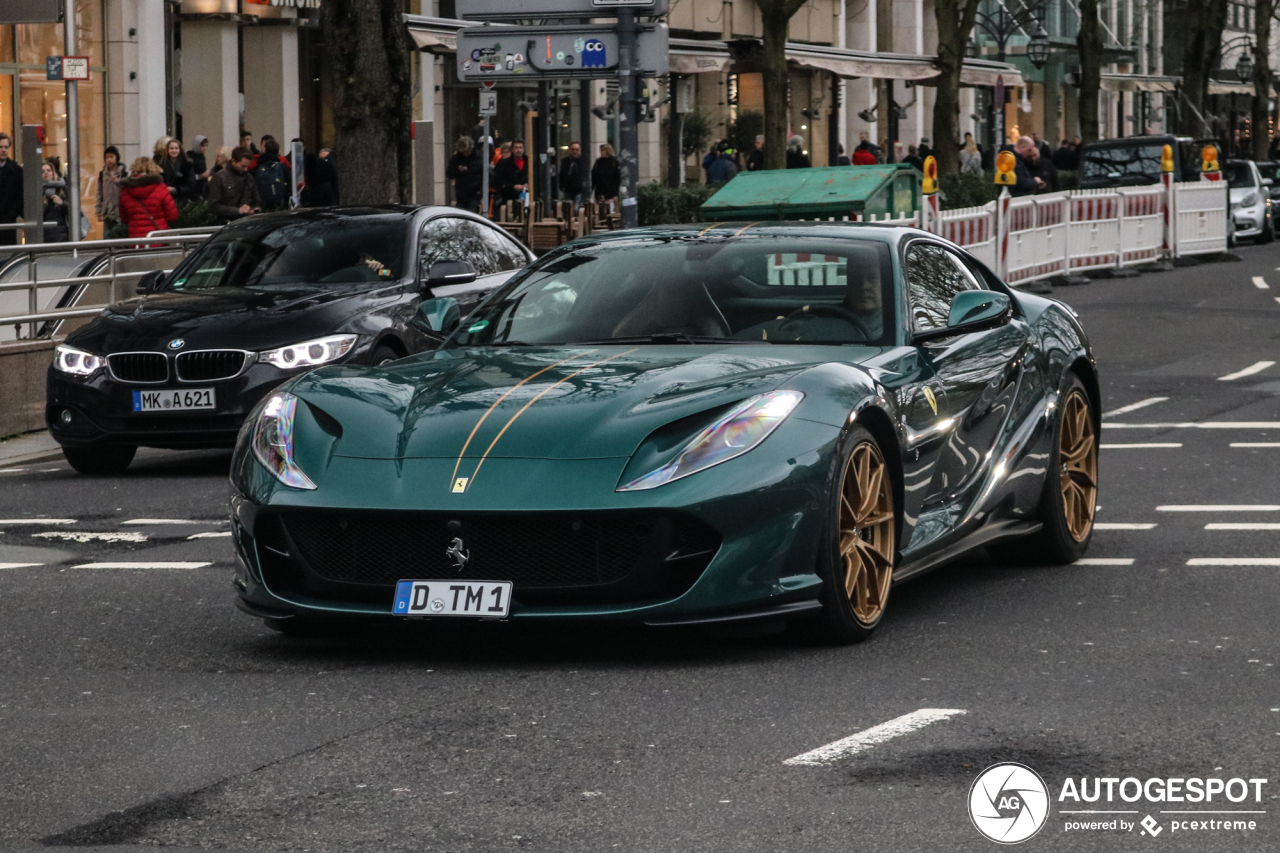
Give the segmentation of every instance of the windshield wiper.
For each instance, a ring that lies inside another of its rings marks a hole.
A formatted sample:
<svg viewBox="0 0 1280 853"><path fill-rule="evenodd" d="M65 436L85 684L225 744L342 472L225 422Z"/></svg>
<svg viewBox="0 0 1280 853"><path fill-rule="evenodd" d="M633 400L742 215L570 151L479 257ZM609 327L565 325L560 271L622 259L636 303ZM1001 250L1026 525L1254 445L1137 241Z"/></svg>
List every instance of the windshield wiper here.
<svg viewBox="0 0 1280 853"><path fill-rule="evenodd" d="M749 344L772 343L766 340L746 340L728 337L690 335L686 333L657 333L649 335L617 337L578 341L571 342L575 345L587 345L668 344L673 343L694 345L705 344Z"/></svg>

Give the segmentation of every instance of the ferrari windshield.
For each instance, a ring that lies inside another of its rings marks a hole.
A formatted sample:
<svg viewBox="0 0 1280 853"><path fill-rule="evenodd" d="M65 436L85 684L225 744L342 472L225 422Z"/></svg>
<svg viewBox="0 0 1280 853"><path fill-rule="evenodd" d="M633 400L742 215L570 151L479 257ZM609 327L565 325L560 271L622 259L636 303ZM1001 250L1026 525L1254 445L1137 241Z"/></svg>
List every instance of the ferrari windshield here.
<svg viewBox="0 0 1280 853"><path fill-rule="evenodd" d="M572 246L547 256L486 301L450 339L453 346L594 343L701 343L724 342L883 344L893 340L892 264L887 244L868 240L745 236L734 238L635 238Z"/></svg>
<svg viewBox="0 0 1280 853"><path fill-rule="evenodd" d="M281 225L278 220L232 226L216 235L179 266L168 289L181 292L198 291L214 288L282 289L331 289L336 286L398 280L403 273L408 221L402 214L291 221Z"/></svg>

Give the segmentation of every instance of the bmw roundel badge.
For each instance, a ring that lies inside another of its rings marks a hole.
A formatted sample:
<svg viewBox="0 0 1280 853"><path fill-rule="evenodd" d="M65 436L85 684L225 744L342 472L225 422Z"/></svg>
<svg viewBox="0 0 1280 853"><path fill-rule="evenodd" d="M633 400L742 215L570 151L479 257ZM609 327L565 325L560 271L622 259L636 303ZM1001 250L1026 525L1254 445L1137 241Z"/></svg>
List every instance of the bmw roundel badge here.
<svg viewBox="0 0 1280 853"><path fill-rule="evenodd" d="M179 338L173 340L168 343L168 348L172 350L177 350L182 348L185 344L184 339Z"/></svg>

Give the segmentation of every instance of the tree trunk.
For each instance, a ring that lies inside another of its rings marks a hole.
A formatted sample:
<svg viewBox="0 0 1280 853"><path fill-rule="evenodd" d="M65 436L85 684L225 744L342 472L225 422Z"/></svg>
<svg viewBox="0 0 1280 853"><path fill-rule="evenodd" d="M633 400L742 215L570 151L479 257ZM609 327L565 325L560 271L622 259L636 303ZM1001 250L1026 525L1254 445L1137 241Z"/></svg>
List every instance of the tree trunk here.
<svg viewBox="0 0 1280 853"><path fill-rule="evenodd" d="M1180 116L1179 131L1198 137L1211 135L1211 130L1202 120L1205 110L1210 71L1217 66L1220 57L1222 34L1227 18L1229 0L1192 0L1186 4L1181 20L1181 27L1188 35L1181 71L1183 79L1182 88L1185 104L1193 107Z"/></svg>
<svg viewBox="0 0 1280 853"><path fill-rule="evenodd" d="M940 71L933 114L933 154L936 159L939 175L950 175L959 173L959 99L960 81L966 46L974 26L979 0L936 0L935 11L938 33L938 48L936 64Z"/></svg>
<svg viewBox="0 0 1280 853"><path fill-rule="evenodd" d="M1078 112L1080 134L1083 144L1099 140L1099 126L1098 111L1099 105L1103 43L1101 22L1098 15L1098 0L1080 0L1079 7L1081 22L1077 37L1077 45L1080 57Z"/></svg>
<svg viewBox="0 0 1280 853"><path fill-rule="evenodd" d="M412 112L408 36L401 19L400 0L325 0L320 11L327 63L333 86L333 119L336 133L335 156L342 204L408 203L411 199L411 173L412 149L410 130Z"/></svg>
<svg viewBox="0 0 1280 853"><path fill-rule="evenodd" d="M806 0L755 0L762 14L764 67L763 80L764 118L764 169L784 169L788 126L788 70L785 52L790 20Z"/></svg>
<svg viewBox="0 0 1280 853"><path fill-rule="evenodd" d="M1253 80L1255 91L1252 101L1251 130L1251 144L1253 159L1260 161L1268 159L1270 140L1270 78L1269 53L1272 17L1275 11L1275 0L1257 0L1255 15L1255 40Z"/></svg>

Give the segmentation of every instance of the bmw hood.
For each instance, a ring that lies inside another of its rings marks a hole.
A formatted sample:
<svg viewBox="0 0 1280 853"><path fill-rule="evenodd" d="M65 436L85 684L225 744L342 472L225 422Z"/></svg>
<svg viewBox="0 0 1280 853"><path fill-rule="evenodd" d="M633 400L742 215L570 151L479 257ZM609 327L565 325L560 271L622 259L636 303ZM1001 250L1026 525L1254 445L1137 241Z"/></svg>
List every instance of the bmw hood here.
<svg viewBox="0 0 1280 853"><path fill-rule="evenodd" d="M374 368L334 366L303 375L289 390L339 423L342 434L332 451L336 456L381 459L486 457L490 458L591 459L629 457L652 431L687 418L687 429L675 429L673 441L699 428L721 408L756 394L784 386L791 377L832 359L832 347L776 346L644 346L630 348L622 346L447 350ZM856 357L850 348L840 348L839 361ZM857 352L871 354L880 350L868 347Z"/></svg>
<svg viewBox="0 0 1280 853"><path fill-rule="evenodd" d="M111 306L89 324L69 335L68 344L102 354L123 351L161 351L171 340L184 339L186 349L233 348L251 350L266 350L330 333L350 317L353 299L367 295L367 289L320 292L314 289L261 292L237 288L220 288L200 293L161 293L125 301ZM369 306L361 299L362 309Z"/></svg>

